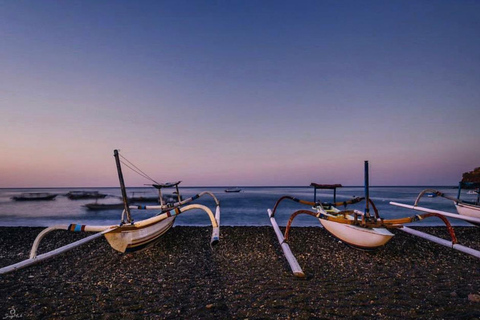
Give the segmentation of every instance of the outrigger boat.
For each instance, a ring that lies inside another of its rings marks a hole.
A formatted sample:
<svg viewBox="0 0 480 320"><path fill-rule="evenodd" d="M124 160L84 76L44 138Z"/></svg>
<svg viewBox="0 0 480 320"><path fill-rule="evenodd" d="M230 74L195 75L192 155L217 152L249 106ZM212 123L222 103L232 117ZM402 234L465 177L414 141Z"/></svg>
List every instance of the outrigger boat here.
<svg viewBox="0 0 480 320"><path fill-rule="evenodd" d="M45 193L23 193L19 195L11 197L12 200L19 201L45 201L54 200L57 196L57 194Z"/></svg>
<svg viewBox="0 0 480 320"><path fill-rule="evenodd" d="M196 209L205 211L208 215L211 221L213 228L211 240L211 246L217 244L219 240L220 224L220 207L218 199L210 192L206 191L184 200L180 200L181 198L178 186L180 182L161 184L157 183L135 167L139 171L133 170L155 182L152 186L158 190L160 202L160 205L145 206L146 205L129 205L122 172L120 156L117 149L114 153L124 205L120 225L96 226L74 224L66 225L58 225L50 227L42 231L36 238L32 247L29 259L0 269L0 274L6 273L20 269L57 255L100 237L104 235L112 248L123 253L133 252L144 249L156 243L162 235L171 228L177 216L184 212ZM37 250L41 241L46 235L55 230L64 230L76 232L94 232L96 233L78 241L43 254L37 256ZM160 210L155 216L135 223L130 212L131 209L150 210ZM189 203L205 195L210 195L214 200L216 205L215 216L207 206L197 204L189 204ZM172 203L164 203L162 196L162 189L171 187L175 187L177 192L178 202ZM124 157L121 158L129 162Z"/></svg>
<svg viewBox="0 0 480 320"><path fill-rule="evenodd" d="M453 214L446 212L440 213L451 217L468 221L474 224L480 225L479 221L464 218L468 217L475 218L480 221L480 194L477 193L476 201L466 201L460 199L462 187L476 188L480 187L480 182L460 182L459 184L458 193L456 198L449 196L444 193L434 189L426 189L419 193L412 207L419 208L418 205L422 197L429 194L434 194L437 196L453 201L459 215L450 216Z"/></svg>
<svg viewBox="0 0 480 320"><path fill-rule="evenodd" d="M70 200L74 200L93 199L102 199L108 196L106 195L108 194L103 194L98 191L71 191L66 194L66 195Z"/></svg>
<svg viewBox="0 0 480 320"><path fill-rule="evenodd" d="M391 240L394 235L387 229L399 229L409 233L464 252L480 258L480 252L457 244L457 240L453 228L448 220L441 214L434 212L428 212L424 214L398 219L385 219L381 218L375 205L369 195L368 161L365 161L365 197L357 197L345 202L336 202L336 189L342 186L338 184L332 185L311 184L314 189L314 202L299 199L289 196L284 196L278 199L272 210L267 210L272 225L283 250L285 256L291 267L293 274L298 277L304 277L305 275L288 245L289 235L294 218L301 214L306 214L317 218L322 226L332 235L348 245L363 249L375 249L383 246ZM430 217L436 217L442 220L446 226L451 238L451 242L404 226L405 224L425 219ZM297 210L290 217L286 226L285 234L282 233L275 219L275 213L279 204L284 200L291 200L304 205L310 206L312 210ZM317 201L316 196L317 189L333 189L334 194L333 203ZM366 204L364 212L357 210L347 210L341 211L337 207L356 203L365 200ZM374 209L374 215L370 214L370 206Z"/></svg>
<svg viewBox="0 0 480 320"><path fill-rule="evenodd" d="M438 214L444 216L465 221L475 225L480 226L480 195L478 195L475 202L460 200L461 190L462 186L468 185L474 187L480 186L480 183L464 183L460 182L457 198L452 197L445 194L437 190L431 189L427 189L420 192L415 201L413 205L406 204L394 202L390 202L391 205L428 213L430 212ZM453 201L458 213L457 214L449 212L443 211L422 207L418 205L421 199L426 193L435 193L437 196Z"/></svg>

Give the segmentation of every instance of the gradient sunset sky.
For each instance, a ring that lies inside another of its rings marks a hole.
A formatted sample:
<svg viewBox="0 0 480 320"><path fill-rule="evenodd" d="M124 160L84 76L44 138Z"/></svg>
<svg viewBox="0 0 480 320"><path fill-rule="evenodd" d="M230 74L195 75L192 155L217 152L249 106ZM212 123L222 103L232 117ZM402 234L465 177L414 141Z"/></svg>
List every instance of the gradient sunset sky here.
<svg viewBox="0 0 480 320"><path fill-rule="evenodd" d="M456 185L464 173L480 165L480 1L174 1L0 1L0 187L29 187L118 186L113 153L114 148L158 182L183 180L183 185L252 185L308 185L312 182L363 185L363 160L371 161L371 185ZM148 181L125 170L126 186L141 186Z"/></svg>

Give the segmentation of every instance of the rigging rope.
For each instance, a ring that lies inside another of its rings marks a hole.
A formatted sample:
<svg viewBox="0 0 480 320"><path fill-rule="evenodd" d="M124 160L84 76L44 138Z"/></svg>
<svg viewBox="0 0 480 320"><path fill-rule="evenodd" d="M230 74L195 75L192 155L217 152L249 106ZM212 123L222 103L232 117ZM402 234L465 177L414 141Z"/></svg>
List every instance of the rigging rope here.
<svg viewBox="0 0 480 320"><path fill-rule="evenodd" d="M127 162L128 162L128 164L123 161L121 161L121 163L134 172L143 177L157 184L160 184L145 173L131 162L123 156L120 153L120 157ZM131 166L127 165L130 164ZM132 165L133 167L133 168L131 167Z"/></svg>

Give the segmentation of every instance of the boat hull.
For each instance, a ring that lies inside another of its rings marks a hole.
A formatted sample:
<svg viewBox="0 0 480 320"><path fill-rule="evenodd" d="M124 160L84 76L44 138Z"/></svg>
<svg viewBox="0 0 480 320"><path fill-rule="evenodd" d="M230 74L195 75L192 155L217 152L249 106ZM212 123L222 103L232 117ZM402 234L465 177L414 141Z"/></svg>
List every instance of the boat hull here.
<svg viewBox="0 0 480 320"><path fill-rule="evenodd" d="M480 218L480 206L466 204L464 203L456 203L455 205L457 209L457 211L460 215L472 217L476 218Z"/></svg>
<svg viewBox="0 0 480 320"><path fill-rule="evenodd" d="M145 249L154 244L158 241L160 237L170 229L175 221L175 217L170 217L168 218L150 225L141 227L129 226L126 228L121 228L117 231L105 234L105 237L113 249L123 253L127 253Z"/></svg>
<svg viewBox="0 0 480 320"><path fill-rule="evenodd" d="M21 194L20 196L16 196L12 197L12 200L19 201L47 201L54 200L57 196L57 194L48 194L34 193L30 193L28 194Z"/></svg>
<svg viewBox="0 0 480 320"><path fill-rule="evenodd" d="M324 228L334 236L343 242L356 247L366 249L372 249L380 247L386 244L395 235L384 228L364 228L347 224L340 223L323 219L318 219Z"/></svg>

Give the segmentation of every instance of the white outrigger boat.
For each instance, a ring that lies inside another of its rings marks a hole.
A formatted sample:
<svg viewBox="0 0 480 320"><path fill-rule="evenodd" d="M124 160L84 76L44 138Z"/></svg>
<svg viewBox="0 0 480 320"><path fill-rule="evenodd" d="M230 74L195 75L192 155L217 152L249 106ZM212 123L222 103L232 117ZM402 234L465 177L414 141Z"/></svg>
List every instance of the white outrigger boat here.
<svg viewBox="0 0 480 320"><path fill-rule="evenodd" d="M186 211L197 209L205 211L208 215L211 221L213 228L211 240L211 246L219 242L220 208L218 199L210 191L202 192L192 197L182 201L180 195L178 186L180 182L162 184L156 183L152 185L158 190L159 195L160 205L145 206L143 205L136 206L129 205L122 172L120 156L118 150L114 150L114 155L121 187L124 205L124 209L122 213L121 221L119 225L102 226L80 225L76 224L64 225L58 225L46 228L36 238L32 247L29 259L17 263L0 269L0 274L6 273L20 269L57 255L100 237L104 236L112 248L123 253L133 252L144 249L156 243L162 235L171 228L177 216ZM80 240L43 254L37 255L37 250L42 239L49 233L56 230L64 230L76 232L94 232L96 233ZM160 210L155 216L135 223L131 216L130 209L149 210ZM188 204L191 202L207 194L212 197L216 203L215 216L208 207L198 204ZM162 188L175 187L178 195L178 202L165 204L162 197ZM150 178L140 171L144 177Z"/></svg>
<svg viewBox="0 0 480 320"><path fill-rule="evenodd" d="M466 187L477 188L480 186L480 182L475 183L467 182L469 183L459 182L458 194L456 198L447 195L437 190L433 189L426 189L420 192L415 201L411 209L415 209L422 208L418 206L418 205L422 197L427 194L432 193L439 197L447 199L453 202L457 210L458 214L454 214L436 210L432 211L451 217L467 221L473 224L480 225L480 194L476 193L477 196L475 201L466 201L460 199L462 187ZM403 205L401 206L409 208L409 205ZM398 205L398 203L391 203L395 205ZM426 213L427 212L432 210L427 209Z"/></svg>
<svg viewBox="0 0 480 320"><path fill-rule="evenodd" d="M404 204L395 202L390 202L392 205L406 208L418 211L427 212L433 212L448 217L466 221L475 225L480 226L480 194L476 193L477 197L475 201L465 201L460 199L462 187L478 188L480 186L480 182L459 182L458 194L456 198L452 197L434 189L426 189L420 192L413 205ZM447 199L453 202L457 210L458 214L421 207L418 205L422 197L428 193L433 193L440 197Z"/></svg>
<svg viewBox="0 0 480 320"><path fill-rule="evenodd" d="M457 211L460 215L471 217L478 218L480 219L480 192L478 192L480 189L480 182L460 182L459 184L457 197L456 199L452 199L456 207ZM476 195L476 201L465 201L460 199L461 195L461 190L466 187L471 188L473 192L469 192L466 194L471 194ZM448 199L445 195L442 196Z"/></svg>
<svg viewBox="0 0 480 320"><path fill-rule="evenodd" d="M345 202L336 202L336 188L341 187L339 184L331 185L310 184L314 189L314 202L302 200L289 196L284 196L278 199L272 210L267 210L272 225L286 257L295 276L300 277L305 276L300 266L292 253L288 243L290 229L294 218L302 213L315 217L326 230L341 241L351 246L363 249L374 249L383 246L391 240L394 235L387 229L399 229L406 232L464 252L480 258L480 252L457 244L457 240L452 226L445 216L437 212L430 211L426 213L410 217L395 219L384 219L380 217L378 211L369 195L368 161L365 161L365 198L354 198ZM445 224L451 237L451 242L404 226L405 224L425 219L430 217L436 217L441 219ZM298 210L291 215L286 227L285 234L283 235L275 219L275 213L280 202L286 199L312 207L311 210ZM333 203L316 201L316 189L334 189ZM365 211L353 210L340 211L337 207L342 205L346 208L349 204L357 203L364 200L366 201ZM374 214L370 215L370 206L374 209Z"/></svg>

